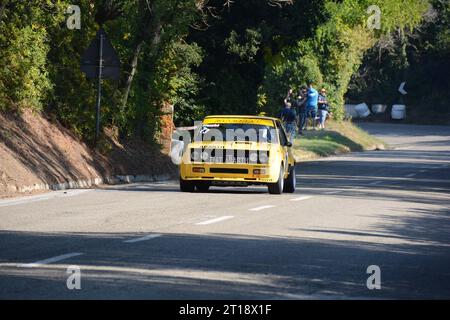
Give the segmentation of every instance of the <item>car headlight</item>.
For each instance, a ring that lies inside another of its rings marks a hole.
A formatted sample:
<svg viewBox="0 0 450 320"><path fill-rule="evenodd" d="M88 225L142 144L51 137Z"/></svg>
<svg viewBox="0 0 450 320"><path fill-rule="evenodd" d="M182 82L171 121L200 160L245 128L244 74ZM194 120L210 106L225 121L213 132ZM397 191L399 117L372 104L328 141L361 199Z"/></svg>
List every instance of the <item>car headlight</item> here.
<svg viewBox="0 0 450 320"><path fill-rule="evenodd" d="M192 153L192 159L195 161L200 161L201 157L201 153L199 151L195 150Z"/></svg>
<svg viewBox="0 0 450 320"><path fill-rule="evenodd" d="M260 152L259 155L259 162L264 164L269 162L269 157L268 152Z"/></svg>
<svg viewBox="0 0 450 320"><path fill-rule="evenodd" d="M255 163L257 162L258 158L258 157L257 153L251 153L249 157L250 162Z"/></svg>
<svg viewBox="0 0 450 320"><path fill-rule="evenodd" d="M201 157L203 161L207 161L209 159L209 155L208 152L204 151L201 153Z"/></svg>

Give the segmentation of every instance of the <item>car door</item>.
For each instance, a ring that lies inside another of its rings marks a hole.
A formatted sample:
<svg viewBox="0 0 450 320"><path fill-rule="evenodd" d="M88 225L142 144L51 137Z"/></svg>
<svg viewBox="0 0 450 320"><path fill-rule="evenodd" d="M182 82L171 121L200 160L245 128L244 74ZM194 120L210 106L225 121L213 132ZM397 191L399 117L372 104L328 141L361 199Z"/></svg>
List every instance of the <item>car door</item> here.
<svg viewBox="0 0 450 320"><path fill-rule="evenodd" d="M280 145L283 150L283 157L284 169L285 175L288 171L289 165L289 157L290 149L288 146L288 141L286 133L284 128L281 122L280 121L276 121L277 126L278 130Z"/></svg>

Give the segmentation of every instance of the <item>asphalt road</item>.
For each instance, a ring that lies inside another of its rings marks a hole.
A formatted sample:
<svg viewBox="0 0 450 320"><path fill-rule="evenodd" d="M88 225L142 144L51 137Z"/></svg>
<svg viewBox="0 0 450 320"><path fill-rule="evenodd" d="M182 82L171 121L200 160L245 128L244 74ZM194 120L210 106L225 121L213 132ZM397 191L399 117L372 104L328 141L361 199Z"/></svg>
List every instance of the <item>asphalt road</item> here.
<svg viewBox="0 0 450 320"><path fill-rule="evenodd" d="M0 298L67 299L91 298L194 299L255 299L450 298L450 127L371 124L364 124L364 128L389 142L394 150L357 153L298 164L298 189L295 194L269 195L263 187L225 189L215 188L209 193L180 193L176 182L116 186L95 190L72 190L19 199L0 201ZM366 283L370 264L379 266L381 273L381 289L368 290ZM81 269L81 289L68 290L66 283L68 278L67 267L74 265Z"/></svg>

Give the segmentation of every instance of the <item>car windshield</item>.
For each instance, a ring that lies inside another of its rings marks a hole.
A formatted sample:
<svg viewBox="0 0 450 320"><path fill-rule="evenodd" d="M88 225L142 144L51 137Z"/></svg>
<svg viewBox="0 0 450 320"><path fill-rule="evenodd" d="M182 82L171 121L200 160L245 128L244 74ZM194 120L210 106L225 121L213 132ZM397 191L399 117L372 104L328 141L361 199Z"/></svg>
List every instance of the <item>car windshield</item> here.
<svg viewBox="0 0 450 320"><path fill-rule="evenodd" d="M227 123L225 124L222 123L218 124L204 124L198 132L196 136L196 140L205 141L223 141L256 142L277 143L275 128L270 126L254 124L236 123Z"/></svg>

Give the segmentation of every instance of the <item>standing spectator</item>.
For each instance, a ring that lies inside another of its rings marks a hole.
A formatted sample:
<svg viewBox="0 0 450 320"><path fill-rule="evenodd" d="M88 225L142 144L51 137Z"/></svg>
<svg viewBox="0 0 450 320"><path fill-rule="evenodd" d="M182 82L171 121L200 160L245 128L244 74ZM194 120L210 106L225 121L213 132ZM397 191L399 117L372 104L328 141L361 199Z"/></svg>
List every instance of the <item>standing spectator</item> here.
<svg viewBox="0 0 450 320"><path fill-rule="evenodd" d="M280 117L283 123L288 135L289 142L293 143L293 141L295 137L297 122L297 116L295 110L292 109L292 106L290 102L286 102L285 104L285 108L281 111L281 115Z"/></svg>
<svg viewBox="0 0 450 320"><path fill-rule="evenodd" d="M299 117L298 130L299 134L301 135L305 125L306 119L307 114L306 109L307 90L306 86L303 86L299 89L296 101L296 111Z"/></svg>
<svg viewBox="0 0 450 320"><path fill-rule="evenodd" d="M319 129L324 129L325 127L325 122L329 113L329 105L326 96L326 89L322 88L319 95L318 100L319 123Z"/></svg>
<svg viewBox="0 0 450 320"><path fill-rule="evenodd" d="M317 90L313 88L313 81L309 81L308 85L307 96L306 105L307 119L311 118L313 123L313 127L315 130L316 126L316 119L318 111L318 92Z"/></svg>
<svg viewBox="0 0 450 320"><path fill-rule="evenodd" d="M284 100L284 104L290 103L291 105L292 106L294 102L294 98L293 89L289 89L287 94Z"/></svg>

